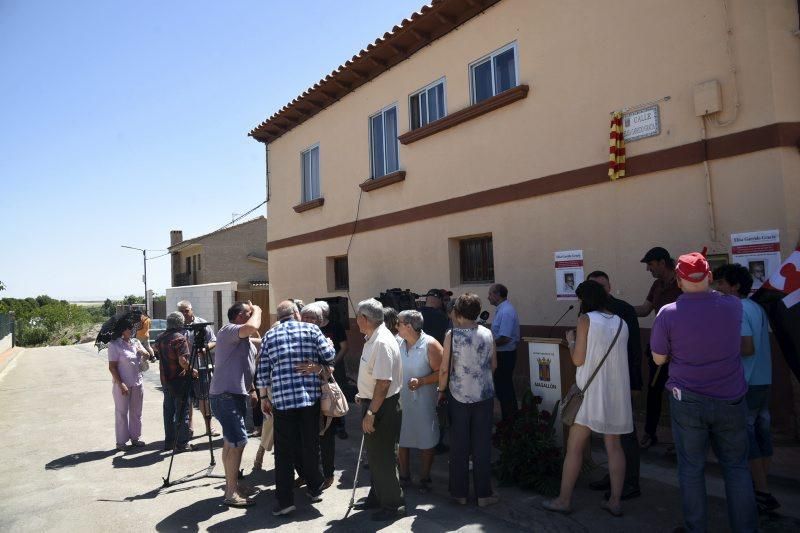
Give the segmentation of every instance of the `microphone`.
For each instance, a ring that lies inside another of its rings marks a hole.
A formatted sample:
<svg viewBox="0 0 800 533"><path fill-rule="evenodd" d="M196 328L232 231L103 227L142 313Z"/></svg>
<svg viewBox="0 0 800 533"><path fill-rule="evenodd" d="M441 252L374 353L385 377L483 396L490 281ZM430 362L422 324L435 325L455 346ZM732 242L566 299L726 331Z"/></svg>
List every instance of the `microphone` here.
<svg viewBox="0 0 800 533"><path fill-rule="evenodd" d="M574 305L570 305L569 307L561 316L551 327L548 332L548 333L547 337L551 337L552 332L556 325L574 308Z"/></svg>

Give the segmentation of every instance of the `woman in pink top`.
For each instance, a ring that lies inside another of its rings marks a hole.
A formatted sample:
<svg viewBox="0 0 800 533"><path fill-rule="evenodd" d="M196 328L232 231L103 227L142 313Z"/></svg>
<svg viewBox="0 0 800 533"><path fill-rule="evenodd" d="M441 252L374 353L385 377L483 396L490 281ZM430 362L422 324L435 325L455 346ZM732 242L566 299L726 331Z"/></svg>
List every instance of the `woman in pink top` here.
<svg viewBox="0 0 800 533"><path fill-rule="evenodd" d="M128 319L121 319L115 324L112 340L108 347L109 370L113 378L112 393L115 405L115 419L116 445L118 450L124 450L129 439L133 446L140 447L146 444L140 440L141 432L141 420L143 400L142 377L140 366L142 357L149 357L148 353L137 339L131 338L133 325Z"/></svg>

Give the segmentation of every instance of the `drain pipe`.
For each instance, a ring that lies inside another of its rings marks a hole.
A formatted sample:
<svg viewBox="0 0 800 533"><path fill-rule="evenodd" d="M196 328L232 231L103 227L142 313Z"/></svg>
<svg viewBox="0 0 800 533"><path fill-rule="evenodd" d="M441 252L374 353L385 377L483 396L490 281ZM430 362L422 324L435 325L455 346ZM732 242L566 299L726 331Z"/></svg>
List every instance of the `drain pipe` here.
<svg viewBox="0 0 800 533"><path fill-rule="evenodd" d="M712 243L717 243L717 233L715 209L713 198L713 191L711 174L708 159L707 136L705 121L706 117L701 115L701 138L703 150L703 162L705 174L705 179L707 199L707 204L709 220L710 238Z"/></svg>

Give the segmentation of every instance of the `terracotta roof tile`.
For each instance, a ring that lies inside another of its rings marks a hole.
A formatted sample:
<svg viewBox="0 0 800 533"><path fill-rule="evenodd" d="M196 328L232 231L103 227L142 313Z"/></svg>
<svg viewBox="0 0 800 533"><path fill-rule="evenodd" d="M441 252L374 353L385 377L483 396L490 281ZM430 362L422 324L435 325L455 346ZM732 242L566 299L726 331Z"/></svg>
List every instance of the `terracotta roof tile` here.
<svg viewBox="0 0 800 533"><path fill-rule="evenodd" d="M501 0L432 0L430 5L426 5L376 40L316 83L249 132L249 136L266 143L273 141L314 115L412 55L417 51L456 28Z"/></svg>

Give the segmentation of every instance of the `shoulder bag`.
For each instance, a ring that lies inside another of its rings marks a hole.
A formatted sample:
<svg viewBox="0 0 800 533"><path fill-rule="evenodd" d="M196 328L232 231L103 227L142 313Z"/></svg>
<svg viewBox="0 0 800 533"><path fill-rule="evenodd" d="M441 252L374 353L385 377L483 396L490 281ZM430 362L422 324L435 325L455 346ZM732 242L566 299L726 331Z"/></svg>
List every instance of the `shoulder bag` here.
<svg viewBox="0 0 800 533"><path fill-rule="evenodd" d="M322 381L321 389L320 410L321 414L324 418L324 423L320 422L320 435L323 435L328 429L333 419L345 416L349 410L349 404L344 394L335 379L332 375L328 375L327 370L323 370L321 377Z"/></svg>
<svg viewBox="0 0 800 533"><path fill-rule="evenodd" d="M562 424L569 426L573 425L578 412L582 404L586 390L597 374L615 345L621 331L623 323L622 319L618 316L620 323L618 329L607 351L582 390L575 384L572 385L562 401L561 414Z"/></svg>

